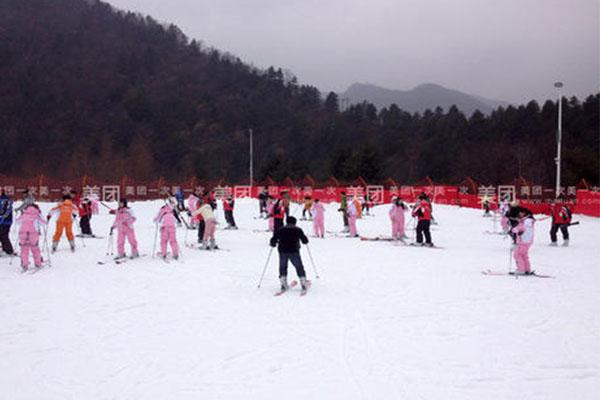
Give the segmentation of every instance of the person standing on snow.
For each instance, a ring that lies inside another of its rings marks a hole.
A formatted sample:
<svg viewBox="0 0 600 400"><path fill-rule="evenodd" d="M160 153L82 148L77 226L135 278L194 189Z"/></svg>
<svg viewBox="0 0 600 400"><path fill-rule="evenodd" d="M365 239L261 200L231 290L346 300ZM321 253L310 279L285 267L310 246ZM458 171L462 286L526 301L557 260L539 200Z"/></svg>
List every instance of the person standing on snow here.
<svg viewBox="0 0 600 400"><path fill-rule="evenodd" d="M124 198L119 201L119 207L116 211L116 215L115 220L110 230L111 237L115 228L118 230L117 245L117 257L114 259L122 259L126 257L125 250L125 239L129 242L131 249L131 259L139 257L138 246L133 225L136 220L133 211L128 206L128 202L126 198Z"/></svg>
<svg viewBox="0 0 600 400"><path fill-rule="evenodd" d="M349 225L347 212L348 204L346 194L343 190L341 193L340 206L341 207L337 210L343 213L342 214L344 228L343 232L348 232L349 230L348 225Z"/></svg>
<svg viewBox="0 0 600 400"><path fill-rule="evenodd" d="M10 255L14 255L14 250L12 244L10 240L10 230L12 225L13 219L13 202L3 189L0 194L0 242L3 250L6 254Z"/></svg>
<svg viewBox="0 0 600 400"><path fill-rule="evenodd" d="M267 203L270 196L269 197L268 190L264 189L259 193L258 197L259 201L259 210L260 218L267 218L269 213L267 209Z"/></svg>
<svg viewBox="0 0 600 400"><path fill-rule="evenodd" d="M56 252L56 250L64 230L65 231L72 252L75 252L75 246L74 237L72 229L73 220L77 215L78 209L73 203L69 194L63 195L63 200L55 207L51 209L47 217L48 222L53 215L58 215L55 233L53 237L52 248L52 252Z"/></svg>
<svg viewBox="0 0 600 400"><path fill-rule="evenodd" d="M306 275L300 254L300 241L304 244L308 244L308 239L300 227L296 227L296 218L292 217L288 217L286 221L287 224L279 229L276 229L270 241L270 246L274 247L278 246L278 250L280 259L279 266L279 277L282 291L289 289L287 281L287 273L288 261L290 261L295 268L303 291L308 289Z"/></svg>
<svg viewBox="0 0 600 400"><path fill-rule="evenodd" d="M35 204L30 204L24 208L23 212L17 219L17 223L20 223L19 234L19 245L21 249L21 267L25 273L29 267L29 252L31 252L34 262L35 268L42 268L42 258L39 246L39 241L41 230L41 225L46 226L47 222L43 219L39 207Z"/></svg>
<svg viewBox="0 0 600 400"><path fill-rule="evenodd" d="M82 236L94 237L92 232L90 223L92 216L92 202L88 198L84 198L81 202L78 208L79 212L80 220L80 228Z"/></svg>
<svg viewBox="0 0 600 400"><path fill-rule="evenodd" d="M405 216L406 206L399 197L394 197L391 208L389 214L392 226L392 239L404 241L405 233L404 229L405 221Z"/></svg>
<svg viewBox="0 0 600 400"><path fill-rule="evenodd" d="M285 225L283 223L285 216L285 208L283 204L283 199L279 199L275 201L273 208L273 213L272 213L274 221L274 231L276 231Z"/></svg>
<svg viewBox="0 0 600 400"><path fill-rule="evenodd" d="M210 250L218 249L215 239L215 234L217 222L214 213L212 205L209 203L205 203L200 206L200 208L193 213L192 216L196 216L201 215L205 225L201 249Z"/></svg>
<svg viewBox="0 0 600 400"><path fill-rule="evenodd" d="M349 231L349 237L359 237L357 230L356 223L357 217L358 219L359 210L357 205L358 201L351 201L347 203L347 207L346 211L348 223Z"/></svg>
<svg viewBox="0 0 600 400"><path fill-rule="evenodd" d="M312 205L313 225L314 233L315 237L324 238L325 229L324 224L324 217L325 209L323 205L317 197L314 202L313 207Z"/></svg>
<svg viewBox="0 0 600 400"><path fill-rule="evenodd" d="M226 198L228 199L223 199L223 206L225 219L227 223L227 227L224 229L238 229L235 222L233 214L234 208L234 201L233 197L230 195Z"/></svg>
<svg viewBox="0 0 600 400"><path fill-rule="evenodd" d="M196 191L193 192L189 194L187 201L187 206L188 214L189 216L199 208L199 196L198 196ZM190 227L193 229L197 228L196 227L198 222L197 218L190 218Z"/></svg>
<svg viewBox="0 0 600 400"><path fill-rule="evenodd" d="M514 252L514 257L517 267L515 274L524 275L532 274L528 252L533 243L534 237L534 226L535 220L530 210L521 207L518 214L519 220L518 225L511 230L517 236L517 246Z"/></svg>
<svg viewBox="0 0 600 400"><path fill-rule="evenodd" d="M160 210L158 214L154 219L154 222L160 230L161 242L160 241L161 251L161 257L165 260L167 257L167 245L170 244L174 260L177 260L179 256L179 247L177 242L176 229L176 220L172 208L169 204L165 204Z"/></svg>
<svg viewBox="0 0 600 400"><path fill-rule="evenodd" d="M268 227L269 231L273 232L275 229L275 225L274 214L275 204L274 200L272 196L268 196L267 200L266 209L266 216L268 219Z"/></svg>
<svg viewBox="0 0 600 400"><path fill-rule="evenodd" d="M563 239L563 246L566 247L569 245L569 235L568 228L571 222L572 214L571 210L567 205L556 199L551 207L552 223L550 232L551 242L550 246L557 246L557 233L560 228Z"/></svg>
<svg viewBox="0 0 600 400"><path fill-rule="evenodd" d="M425 235L425 246L433 247L430 230L431 218L431 208L430 204L427 200L427 198L423 193L419 197L417 202L414 207L412 214L413 217L417 217L418 221L416 229L416 243L423 246L423 235Z"/></svg>
<svg viewBox="0 0 600 400"><path fill-rule="evenodd" d="M29 189L25 189L23 193L23 201L21 205L14 210L16 212L22 212L24 211L26 207L35 203L35 198Z"/></svg>
<svg viewBox="0 0 600 400"><path fill-rule="evenodd" d="M311 211L313 203L311 196L305 196L303 206L302 216L302 220L307 220L306 215L307 212L308 214L308 219L312 221L313 216Z"/></svg>

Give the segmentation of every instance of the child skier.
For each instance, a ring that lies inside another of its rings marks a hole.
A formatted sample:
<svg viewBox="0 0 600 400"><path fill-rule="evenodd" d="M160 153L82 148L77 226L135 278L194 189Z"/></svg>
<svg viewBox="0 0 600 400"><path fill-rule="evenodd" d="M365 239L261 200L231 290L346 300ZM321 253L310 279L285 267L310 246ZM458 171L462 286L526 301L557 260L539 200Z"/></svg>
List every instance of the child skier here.
<svg viewBox="0 0 600 400"><path fill-rule="evenodd" d="M349 224L347 212L348 204L346 194L343 190L341 193L340 204L340 208L338 209L342 214L343 221L344 227L343 232L348 232L348 226Z"/></svg>
<svg viewBox="0 0 600 400"><path fill-rule="evenodd" d="M418 221L416 229L416 243L423 246L423 235L425 235L425 246L433 247L433 244L431 240L430 226L431 222L431 207L425 194L421 194L415 204L412 214L413 217L417 217Z"/></svg>
<svg viewBox="0 0 600 400"><path fill-rule="evenodd" d="M154 219L154 223L158 224L156 228L160 227L161 243L160 242L161 250L161 257L165 260L167 257L167 243L171 246L172 253L175 260L177 260L179 256L179 247L177 242L176 229L176 220L173 212L173 208L168 204L165 204L160 210L158 214Z"/></svg>
<svg viewBox="0 0 600 400"><path fill-rule="evenodd" d="M29 252L31 251L34 262L35 268L42 268L42 258L39 246L39 239L41 231L41 225L46 226L47 222L43 219L39 207L35 204L31 204L25 207L21 215L17 218L17 222L20 224L19 233L19 245L21 249L21 267L25 273L29 267Z"/></svg>
<svg viewBox="0 0 600 400"><path fill-rule="evenodd" d="M279 269L279 277L281 284L281 292L286 291L289 287L287 281L287 266L289 260L295 268L301 284L302 289L304 292L308 289L306 275L300 255L300 241L304 244L308 244L308 240L301 228L296 226L296 218L292 217L288 217L286 221L288 224L275 231L270 241L270 246L274 247L278 246L278 250L280 258Z"/></svg>
<svg viewBox="0 0 600 400"><path fill-rule="evenodd" d="M217 249L218 247L215 240L215 234L217 222L214 213L213 209L210 203L204 203L191 215L194 216L201 215L203 220L205 224L204 233L201 248L206 250Z"/></svg>
<svg viewBox="0 0 600 400"><path fill-rule="evenodd" d="M517 266L516 274L525 275L532 273L529 259L528 252L533 243L534 237L534 218L530 210L523 208L522 207L519 211L519 222L517 226L512 229L512 231L517 237L517 246L514 252L514 256Z"/></svg>
<svg viewBox="0 0 600 400"><path fill-rule="evenodd" d="M307 220L306 215L307 212L308 214L308 219L312 221L313 216L311 212L312 207L313 203L311 196L305 196L303 206L302 216L302 220Z"/></svg>
<svg viewBox="0 0 600 400"><path fill-rule="evenodd" d="M394 197L391 209L390 208L389 214L392 226L392 239L399 240L403 241L405 236L404 226L405 224L405 215L406 207L399 197Z"/></svg>
<svg viewBox="0 0 600 400"><path fill-rule="evenodd" d="M269 231L273 232L275 227L274 216L275 203L273 198L272 196L268 196L267 201L266 208L265 206L266 215L268 219L268 225Z"/></svg>
<svg viewBox="0 0 600 400"><path fill-rule="evenodd" d="M349 231L349 237L359 237L357 230L356 224L356 220L358 216L359 210L358 212L357 201L352 201L347 204L347 208L346 212L347 216Z"/></svg>
<svg viewBox="0 0 600 400"><path fill-rule="evenodd" d="M324 224L324 215L325 209L323 205L319 199L315 199L314 203L312 207L313 223L314 233L315 237L324 238L325 229Z"/></svg>
<svg viewBox="0 0 600 400"><path fill-rule="evenodd" d="M551 242L550 246L557 246L557 233L560 228L563 239L563 246L566 247L569 245L569 235L568 228L571 222L572 214L570 208L565 204L561 204L560 200L556 199L551 207L552 223L550 232Z"/></svg>
<svg viewBox="0 0 600 400"><path fill-rule="evenodd" d="M188 208L188 215L190 215L194 212L199 208L199 202L200 200L196 192L194 192L189 195L187 200ZM198 222L197 218L191 218L190 221L190 225L192 229L196 228Z"/></svg>
<svg viewBox="0 0 600 400"><path fill-rule="evenodd" d="M124 198L119 201L119 207L116 212L115 220L111 228L110 233L111 237L115 228L118 230L117 245L117 257L114 259L122 259L126 257L125 250L125 240L127 239L131 247L131 259L139 257L138 246L133 225L136 220L133 211L129 208L127 199Z"/></svg>
<svg viewBox="0 0 600 400"><path fill-rule="evenodd" d="M285 206L283 205L284 200L283 198L275 201L272 214L274 221L274 229L272 230L276 231L282 227L283 227L283 223L286 213Z"/></svg>
<svg viewBox="0 0 600 400"><path fill-rule="evenodd" d="M53 215L58 215L56 223L56 228L52 244L52 252L56 251L59 242L64 231L66 231L66 235L72 252L75 252L75 247L74 236L72 230L72 226L73 220L76 216L78 211L77 207L73 203L69 194L63 195L63 200L55 207L51 209L49 215L47 216L48 222Z"/></svg>
<svg viewBox="0 0 600 400"><path fill-rule="evenodd" d="M22 212L30 205L34 204L35 202L35 198L32 193L29 189L25 189L23 193L23 201L21 205L14 210L16 212Z"/></svg>
<svg viewBox="0 0 600 400"><path fill-rule="evenodd" d="M78 207L79 211L80 221L80 228L82 236L87 237L94 237L91 229L90 222L93 213L92 210L92 202L88 198L84 198Z"/></svg>
<svg viewBox="0 0 600 400"><path fill-rule="evenodd" d="M2 188L0 195L0 242L3 250L6 254L11 255L15 252L14 251L9 235L13 220L13 204L12 200L8 197Z"/></svg>
<svg viewBox="0 0 600 400"><path fill-rule="evenodd" d="M230 195L225 199L223 201L223 206L225 219L227 223L227 227L224 229L238 229L238 227L236 226L233 214L234 206L234 201L233 197Z"/></svg>
<svg viewBox="0 0 600 400"><path fill-rule="evenodd" d="M500 203L499 210L501 217L501 225L502 229L505 234L508 233L509 229L508 224L509 226L509 222L507 214L510 208L508 200L508 198L504 198L502 202Z"/></svg>

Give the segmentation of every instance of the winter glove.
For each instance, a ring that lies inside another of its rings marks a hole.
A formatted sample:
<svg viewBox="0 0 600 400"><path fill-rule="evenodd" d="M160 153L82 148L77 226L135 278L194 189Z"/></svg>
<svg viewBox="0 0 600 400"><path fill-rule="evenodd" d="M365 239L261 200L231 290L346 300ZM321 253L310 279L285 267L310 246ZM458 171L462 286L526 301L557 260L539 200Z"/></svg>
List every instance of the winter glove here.
<svg viewBox="0 0 600 400"><path fill-rule="evenodd" d="M48 215L47 218L48 223L49 222L51 218L51 215Z"/></svg>

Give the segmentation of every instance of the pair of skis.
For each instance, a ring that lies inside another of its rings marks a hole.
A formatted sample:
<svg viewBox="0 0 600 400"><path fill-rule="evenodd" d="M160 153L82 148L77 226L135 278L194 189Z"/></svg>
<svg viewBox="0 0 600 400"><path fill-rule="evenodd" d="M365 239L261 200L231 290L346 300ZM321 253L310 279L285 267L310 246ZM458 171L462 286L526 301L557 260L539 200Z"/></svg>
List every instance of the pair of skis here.
<svg viewBox="0 0 600 400"><path fill-rule="evenodd" d="M120 258L116 258L110 261L98 261L97 264L100 265L105 265L110 263L113 262L118 265L124 264L130 261L133 261L147 256L147 254L141 254L137 257L133 258L128 257Z"/></svg>
<svg viewBox="0 0 600 400"><path fill-rule="evenodd" d="M502 276L521 277L525 277L548 278L553 279L556 277L549 275L539 274L534 271L530 273L526 274L519 274L515 275L515 272L508 272L496 271L489 269L486 270L482 271L483 276L484 275L493 276Z"/></svg>
<svg viewBox="0 0 600 400"><path fill-rule="evenodd" d="M292 281L291 281L288 288L286 289L280 290L275 293L274 296L278 297L286 293L293 288L298 285L298 281L294 280ZM307 281L307 285L306 289L302 289L300 293L300 297L302 297L306 295L308 290L308 288L310 285L310 281Z"/></svg>

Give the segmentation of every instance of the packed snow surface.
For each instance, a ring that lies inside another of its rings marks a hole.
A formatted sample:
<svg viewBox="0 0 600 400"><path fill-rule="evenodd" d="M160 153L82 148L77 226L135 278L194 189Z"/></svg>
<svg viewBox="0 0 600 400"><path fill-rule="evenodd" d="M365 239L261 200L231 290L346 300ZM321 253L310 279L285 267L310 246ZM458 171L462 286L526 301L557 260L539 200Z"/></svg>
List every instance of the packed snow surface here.
<svg viewBox="0 0 600 400"><path fill-rule="evenodd" d="M155 230L152 220L161 202L132 203L138 219L136 230L143 258L118 265L112 262L100 266L97 261L106 260L107 239L77 239L77 252L72 255L64 238L52 260L52 266L33 274L20 274L19 259L0 258L0 398L13 400L118 399L484 399L598 399L600 389L600 220L577 216L581 224L571 228L571 247L548 247L550 220L536 223L536 241L530 252L533 269L556 278L483 276L482 269L509 271L509 239L485 232L494 230L494 221L476 210L434 206L433 241L443 250L400 246L387 242L366 242L330 233L326 239L311 239L310 248L321 279L317 279L306 248L300 250L313 288L302 298L298 287L278 298L273 295L278 288L277 255L274 251L261 289L256 288L270 250L265 220L256 219L258 204L250 200L238 202L235 210L239 231L217 230L217 243L225 250L212 252L184 248L186 229L178 229L183 260L166 263L151 256ZM357 222L360 235L390 235L387 204ZM105 210L91 221L96 234L107 235L113 219ZM326 230L339 233L343 224L334 204L326 211ZM311 222L299 222L306 232L312 234ZM196 231L187 232L187 242L194 242ZM293 206L292 212L300 217L300 206Z"/></svg>

